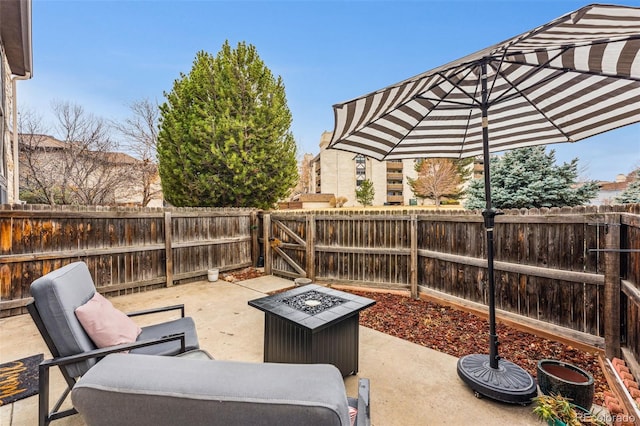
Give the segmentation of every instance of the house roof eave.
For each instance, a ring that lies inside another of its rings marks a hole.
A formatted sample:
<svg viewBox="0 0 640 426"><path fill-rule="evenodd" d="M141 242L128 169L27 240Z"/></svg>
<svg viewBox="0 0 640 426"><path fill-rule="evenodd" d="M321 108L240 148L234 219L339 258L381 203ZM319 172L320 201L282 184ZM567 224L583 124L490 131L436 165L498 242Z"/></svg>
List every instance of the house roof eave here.
<svg viewBox="0 0 640 426"><path fill-rule="evenodd" d="M33 58L32 39L32 27L31 0L4 0L0 2L0 35L11 72L14 75L31 79Z"/></svg>

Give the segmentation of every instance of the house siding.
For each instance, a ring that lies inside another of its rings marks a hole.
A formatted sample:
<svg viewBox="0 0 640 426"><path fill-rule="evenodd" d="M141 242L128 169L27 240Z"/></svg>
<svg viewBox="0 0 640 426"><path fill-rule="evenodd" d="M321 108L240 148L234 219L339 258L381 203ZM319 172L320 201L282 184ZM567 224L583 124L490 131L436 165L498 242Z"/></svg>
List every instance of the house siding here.
<svg viewBox="0 0 640 426"><path fill-rule="evenodd" d="M6 55L5 54L4 45L0 42L1 67L0 71L2 83L2 93L0 103L0 139L0 155L1 159L0 164L0 204L7 203L14 203L18 198L13 186L15 166L14 168L13 154L11 140L11 127L12 121L11 112L13 108L13 98L11 78L11 73Z"/></svg>
<svg viewBox="0 0 640 426"><path fill-rule="evenodd" d="M16 80L31 79L32 69L31 16L31 0L16 0L12 1L0 1L0 78L1 86L0 113L0 203L19 203L19 189L17 180L18 166L14 160L17 154L13 149L13 137L17 130L13 128L16 121L14 115L16 111Z"/></svg>

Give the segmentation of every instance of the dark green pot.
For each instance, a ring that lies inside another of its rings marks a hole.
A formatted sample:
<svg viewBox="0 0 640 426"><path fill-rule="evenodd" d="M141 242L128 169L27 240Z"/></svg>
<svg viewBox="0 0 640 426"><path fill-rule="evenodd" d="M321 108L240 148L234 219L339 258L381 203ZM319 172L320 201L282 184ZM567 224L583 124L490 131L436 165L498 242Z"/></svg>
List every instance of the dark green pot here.
<svg viewBox="0 0 640 426"><path fill-rule="evenodd" d="M594 396L595 388L595 384L593 376L586 371L576 366L555 360L547 359L543 359L538 362L537 367L537 380L541 392L546 395L561 395L566 398L572 403L587 410L591 408Z"/></svg>

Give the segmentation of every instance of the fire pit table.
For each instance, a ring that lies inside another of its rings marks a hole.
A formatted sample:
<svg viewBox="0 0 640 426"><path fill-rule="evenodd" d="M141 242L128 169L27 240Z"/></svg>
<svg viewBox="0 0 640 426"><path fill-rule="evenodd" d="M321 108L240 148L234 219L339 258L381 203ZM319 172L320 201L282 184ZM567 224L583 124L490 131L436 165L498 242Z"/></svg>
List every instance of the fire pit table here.
<svg viewBox="0 0 640 426"><path fill-rule="evenodd" d="M374 300L313 284L310 284L281 293L249 301L249 305L265 312L264 347L264 362L299 363L327 363L335 365L344 376L357 373L358 369L359 323L359 311L375 304Z"/></svg>

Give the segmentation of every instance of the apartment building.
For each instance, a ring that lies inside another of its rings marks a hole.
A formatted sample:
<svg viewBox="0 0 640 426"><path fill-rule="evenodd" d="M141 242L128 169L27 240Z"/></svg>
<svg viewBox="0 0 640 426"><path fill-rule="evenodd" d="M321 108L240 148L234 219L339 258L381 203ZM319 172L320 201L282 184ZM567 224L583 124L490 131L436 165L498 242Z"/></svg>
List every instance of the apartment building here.
<svg viewBox="0 0 640 426"><path fill-rule="evenodd" d="M345 197L344 207L356 206L360 205L356 199L356 190L362 181L369 179L373 184L375 194L373 204L375 206L392 205L410 205L416 203L414 195L408 183L407 176L416 179L415 160L401 160L379 161L357 154L327 148L331 138L331 132L323 132L320 141L320 153L311 160L310 168L311 178L311 189L317 194L333 194L336 198Z"/></svg>
<svg viewBox="0 0 640 426"><path fill-rule="evenodd" d="M15 203L19 201L18 190L18 143L17 132L12 131L17 127L17 114L16 81L31 78L32 70L31 10L31 0L0 0L0 87L1 91L0 106L0 204L9 203Z"/></svg>

